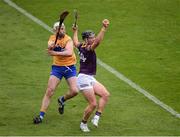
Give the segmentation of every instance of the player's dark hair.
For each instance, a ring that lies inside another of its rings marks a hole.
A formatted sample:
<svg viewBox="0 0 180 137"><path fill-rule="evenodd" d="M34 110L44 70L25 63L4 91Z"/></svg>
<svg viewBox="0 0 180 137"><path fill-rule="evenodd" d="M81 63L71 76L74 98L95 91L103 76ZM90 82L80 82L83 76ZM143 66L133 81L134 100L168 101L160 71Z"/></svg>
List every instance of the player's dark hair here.
<svg viewBox="0 0 180 137"><path fill-rule="evenodd" d="M87 30L81 33L83 34L81 34L82 36L83 41L84 39L87 38L94 36L96 34L91 30Z"/></svg>

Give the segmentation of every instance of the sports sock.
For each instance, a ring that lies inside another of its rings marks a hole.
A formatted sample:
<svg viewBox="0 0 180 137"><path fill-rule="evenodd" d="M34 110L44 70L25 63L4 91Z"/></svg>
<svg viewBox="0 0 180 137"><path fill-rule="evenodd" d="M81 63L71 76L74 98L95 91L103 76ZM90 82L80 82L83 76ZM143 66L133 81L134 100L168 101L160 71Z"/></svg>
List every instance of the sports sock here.
<svg viewBox="0 0 180 137"><path fill-rule="evenodd" d="M96 111L95 114L95 115L100 116L101 116L101 112Z"/></svg>
<svg viewBox="0 0 180 137"><path fill-rule="evenodd" d="M84 124L86 124L88 122L84 120L80 121Z"/></svg>
<svg viewBox="0 0 180 137"><path fill-rule="evenodd" d="M41 111L40 110L40 114L39 114L41 119L43 119L45 114L45 112Z"/></svg>
<svg viewBox="0 0 180 137"><path fill-rule="evenodd" d="M61 99L62 102L65 102L64 96L62 96Z"/></svg>

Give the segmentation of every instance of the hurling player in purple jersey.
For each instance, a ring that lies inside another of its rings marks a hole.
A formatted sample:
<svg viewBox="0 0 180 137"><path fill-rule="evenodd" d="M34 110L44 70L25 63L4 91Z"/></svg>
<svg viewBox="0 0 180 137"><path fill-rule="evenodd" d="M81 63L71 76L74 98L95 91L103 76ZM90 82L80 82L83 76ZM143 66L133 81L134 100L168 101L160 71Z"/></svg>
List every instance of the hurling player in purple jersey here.
<svg viewBox="0 0 180 137"><path fill-rule="evenodd" d="M105 19L102 22L102 27L99 32L97 36L96 37L94 32L90 30L88 30L82 33L82 36L83 42L79 42L78 37L78 27L73 25L73 34L74 32L73 38L74 46L78 48L80 57L80 69L77 80L77 85L79 89L82 93L85 98L88 102L88 104L84 111L83 117L81 122L80 125L80 129L84 132L88 132L90 131L87 125L87 122L89 118L95 109L97 108L97 109L93 118L91 121L94 126L98 127L98 124L101 114L102 113L110 95L110 94L104 86L93 77L96 75L96 55L95 50L103 39L105 31L107 30L109 24L109 20ZM100 97L97 103L96 99L96 95Z"/></svg>

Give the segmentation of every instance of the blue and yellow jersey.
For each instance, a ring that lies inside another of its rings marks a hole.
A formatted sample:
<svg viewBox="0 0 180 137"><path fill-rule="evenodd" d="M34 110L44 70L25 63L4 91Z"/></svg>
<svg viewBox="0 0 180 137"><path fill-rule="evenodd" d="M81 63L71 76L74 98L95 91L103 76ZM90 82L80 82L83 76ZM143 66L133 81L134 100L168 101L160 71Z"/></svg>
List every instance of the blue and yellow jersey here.
<svg viewBox="0 0 180 137"><path fill-rule="evenodd" d="M60 66L68 66L76 64L76 57L74 51L72 55L73 56L53 56L53 65ZM68 41L72 39L67 35L65 35L64 38L63 38L59 40L58 38L56 45L58 47L54 48L55 51L62 52L64 49ZM53 41L55 41L56 37L56 35L51 35L48 42Z"/></svg>

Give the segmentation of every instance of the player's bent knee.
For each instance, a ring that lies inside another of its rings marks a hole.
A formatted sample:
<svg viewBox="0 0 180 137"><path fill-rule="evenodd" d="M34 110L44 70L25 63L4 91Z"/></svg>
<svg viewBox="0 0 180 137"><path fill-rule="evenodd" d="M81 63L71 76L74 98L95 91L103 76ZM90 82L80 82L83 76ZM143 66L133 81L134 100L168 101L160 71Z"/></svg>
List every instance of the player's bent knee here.
<svg viewBox="0 0 180 137"><path fill-rule="evenodd" d="M105 98L103 99L107 101L110 96L110 94L107 90L106 94L105 92L102 97Z"/></svg>
<svg viewBox="0 0 180 137"><path fill-rule="evenodd" d="M107 99L108 98L110 97L110 93L108 91L106 94Z"/></svg>
<svg viewBox="0 0 180 137"><path fill-rule="evenodd" d="M90 103L91 108L94 110L96 108L97 104L96 102L92 102L94 103Z"/></svg>
<svg viewBox="0 0 180 137"><path fill-rule="evenodd" d="M72 95L75 96L78 94L78 88L75 87L70 89Z"/></svg>

